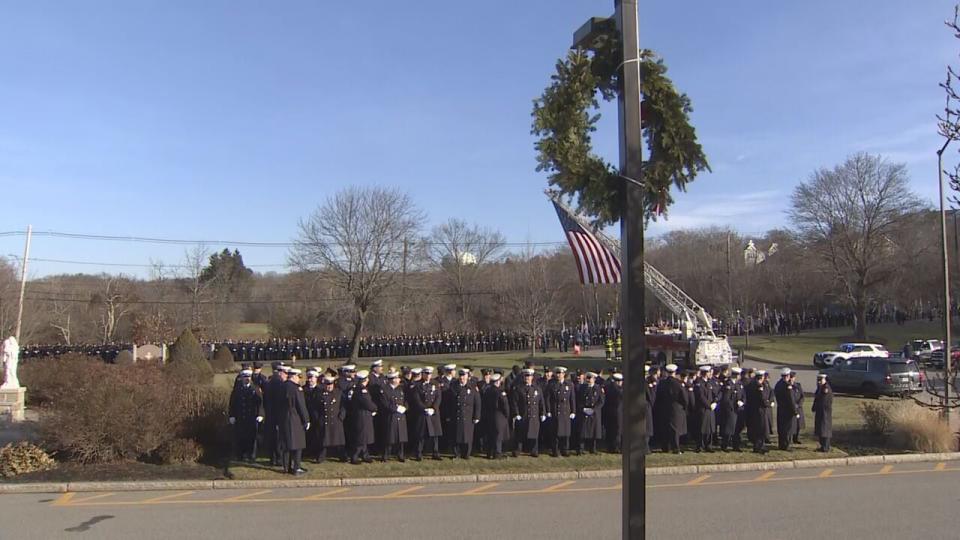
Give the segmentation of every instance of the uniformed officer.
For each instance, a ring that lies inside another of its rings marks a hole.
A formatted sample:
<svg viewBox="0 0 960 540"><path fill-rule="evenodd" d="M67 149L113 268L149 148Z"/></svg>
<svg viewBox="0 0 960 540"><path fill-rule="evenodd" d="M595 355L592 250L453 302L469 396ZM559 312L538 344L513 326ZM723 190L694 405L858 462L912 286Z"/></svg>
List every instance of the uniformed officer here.
<svg viewBox="0 0 960 540"><path fill-rule="evenodd" d="M755 453L765 454L767 451L765 447L769 412L771 401L771 393L768 386L763 385L766 374L765 370L757 370L755 376L754 381L748 384L745 389L746 404L745 409L747 417L747 432Z"/></svg>
<svg viewBox="0 0 960 540"><path fill-rule="evenodd" d="M511 411L513 418L514 442L513 457L517 456L518 452L525 450L525 446L529 449L530 457L539 457L538 439L540 428L540 423L546 420L546 410L543 396L539 389L534 383L535 371L531 368L527 368L521 371L523 382L514 388L511 404Z"/></svg>
<svg viewBox="0 0 960 540"><path fill-rule="evenodd" d="M790 375L790 382L793 387L793 394L797 412L799 416L797 418L797 425L793 435L793 444L801 445L800 434L805 428L805 415L803 406L805 399L803 387L797 377L797 371L792 371Z"/></svg>
<svg viewBox="0 0 960 540"><path fill-rule="evenodd" d="M545 386L544 396L547 413L546 431L547 431L546 441L550 445L552 457L557 457L559 453L566 457L569 450L569 440L572 429L572 421L576 416L576 392L572 385L566 379L567 367L558 367L555 371L554 379Z"/></svg>
<svg viewBox="0 0 960 540"><path fill-rule="evenodd" d="M289 369L289 379L283 384L283 397L282 406L278 415L280 440L283 451L283 460L285 471L296 476L303 475L307 471L301 467L302 452L306 445L306 432L310 426L310 418L307 410L299 377L302 372L298 369Z"/></svg>
<svg viewBox="0 0 960 540"><path fill-rule="evenodd" d="M336 387L336 377L332 374L324 374L323 379L323 384L319 400L320 410L316 421L317 435L320 445L320 449L317 459L317 463L322 463L330 451L336 452L346 462L346 457L343 451L345 444L344 420L346 415L346 410L343 406L342 392Z"/></svg>
<svg viewBox="0 0 960 540"><path fill-rule="evenodd" d="M818 439L819 445L818 452L830 453L830 443L832 435L832 414L833 392L827 374L819 374L817 380L817 387L814 398L812 410L815 414L815 424L814 431L815 435Z"/></svg>
<svg viewBox="0 0 960 540"><path fill-rule="evenodd" d="M338 388L344 393L348 393L350 389L352 389L356 381L356 366L353 364L344 364L340 370L340 377L338 383Z"/></svg>
<svg viewBox="0 0 960 540"><path fill-rule="evenodd" d="M271 459L271 465L280 467L282 460L282 452L279 440L279 419L285 400L284 385L287 381L289 369L280 362L273 362L271 366L273 371L266 385L261 387L265 414L265 420L262 434L263 444Z"/></svg>
<svg viewBox="0 0 960 540"><path fill-rule="evenodd" d="M604 431L608 452L615 453L621 453L623 409L622 411L623 373L616 372L611 375L610 381L605 387L605 404L602 411L603 417ZM648 410L647 420L648 433L652 436L653 432L652 426L654 409L652 400ZM648 384L647 398L651 400L656 391L656 384Z"/></svg>
<svg viewBox="0 0 960 540"><path fill-rule="evenodd" d="M434 369L428 365L421 370L421 380L415 385L415 389L411 394L411 416L410 420L411 436L411 441L415 446L415 461L421 461L425 442L434 460L440 460L439 447L439 440L442 433L442 427L440 413L442 395L440 387L433 379Z"/></svg>
<svg viewBox="0 0 960 540"><path fill-rule="evenodd" d="M450 440L453 445L454 458L469 459L472 453L475 426L479 423L481 415L481 401L475 385L470 382L470 370L465 368L459 371L459 377L451 383L449 392L452 399L453 408L452 413L454 417L452 424L454 431Z"/></svg>
<svg viewBox="0 0 960 540"><path fill-rule="evenodd" d="M485 421L484 425L486 431L484 438L487 446L486 450L488 459L500 459L504 457L502 448L503 442L509 438L509 427L510 405L507 391L503 386L504 379L500 373L495 373L491 375L490 383L483 391L481 399L481 418Z"/></svg>
<svg viewBox="0 0 960 540"><path fill-rule="evenodd" d="M712 387L709 383L709 379L712 370L710 366L701 366L693 383L694 393L694 425L690 426L691 433L695 439L697 452L705 451L712 454L712 439L714 428L714 419L713 412L717 406L714 397Z"/></svg>
<svg viewBox="0 0 960 540"><path fill-rule="evenodd" d="M385 375L386 384L381 387L379 395L380 402L381 432L380 443L382 447L382 462L386 462L395 449L399 462L405 462L405 445L408 439L407 418L406 419L407 405L404 389L400 382L400 374L393 369Z"/></svg>
<svg viewBox="0 0 960 540"><path fill-rule="evenodd" d="M234 431L235 449L236 458L253 462L255 450L255 444L258 427L264 419L264 413L262 405L262 399L257 389L252 383L253 370L240 370L240 384L233 389L230 397L228 414L229 422L233 427Z"/></svg>
<svg viewBox="0 0 960 540"><path fill-rule="evenodd" d="M720 445L722 451L727 452L729 447L736 452L741 452L741 443L737 428L744 403L744 396L742 384L740 380L742 369L738 367L733 367L730 372L730 376L725 378L721 386L719 403Z"/></svg>
<svg viewBox="0 0 960 540"><path fill-rule="evenodd" d="M674 364L669 364L664 367L667 375L658 385L655 404L657 421L660 425L663 436L660 441L661 447L664 452L670 451L676 454L681 454L679 443L680 436L685 429L685 424L687 404L687 391L677 374L678 366Z"/></svg>
<svg viewBox="0 0 960 540"><path fill-rule="evenodd" d="M322 447L318 435L319 425L319 421L321 410L320 400L322 387L319 384L319 371L315 368L306 371L306 383L303 388L304 399L309 416L311 428L306 433L307 439L306 452L307 456L313 456L318 464L320 461L320 454Z"/></svg>
<svg viewBox="0 0 960 540"><path fill-rule="evenodd" d="M373 443L375 439L374 418L377 414L377 407L372 398L368 389L368 371L362 370L356 373L357 382L348 392L349 411L348 420L350 435L348 439L351 445L351 464L359 464L361 459L367 463L373 462L369 454L368 445Z"/></svg>
<svg viewBox="0 0 960 540"><path fill-rule="evenodd" d="M262 388L266 385L268 380L266 376L262 372L262 367L263 367L261 362L252 362L252 384L258 388Z"/></svg>
<svg viewBox="0 0 960 540"><path fill-rule="evenodd" d="M436 381L441 391L441 402L439 412L441 416L442 430L442 436L441 440L443 449L452 453L454 449L455 442L453 442L455 430L456 411L455 413L456 401L455 397L450 390L455 379L455 375L457 366L454 364L447 364L442 367L442 376Z"/></svg>
<svg viewBox="0 0 960 540"><path fill-rule="evenodd" d="M799 416L793 391L793 386L790 381L790 376L791 372L790 368L784 368L781 372L781 379L775 386L774 393L776 400L778 446L780 450L788 451L796 429Z"/></svg>
<svg viewBox="0 0 960 540"><path fill-rule="evenodd" d="M580 387L576 397L577 411L576 418L578 430L580 434L580 442L576 454L581 455L585 445L592 455L597 452L597 443L602 437L602 411L605 396L602 387L596 384L597 374L589 371L586 375L586 383Z"/></svg>

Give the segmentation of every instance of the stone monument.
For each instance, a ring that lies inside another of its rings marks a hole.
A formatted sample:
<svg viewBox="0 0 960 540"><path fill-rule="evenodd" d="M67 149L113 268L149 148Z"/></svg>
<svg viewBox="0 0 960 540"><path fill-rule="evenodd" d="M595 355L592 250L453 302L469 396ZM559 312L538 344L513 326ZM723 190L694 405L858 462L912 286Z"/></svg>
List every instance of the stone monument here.
<svg viewBox="0 0 960 540"><path fill-rule="evenodd" d="M3 365L4 380L0 387L0 417L5 417L14 422L18 422L24 420L25 394L25 389L20 386L17 374L19 348L16 338L12 336L4 340L0 349L0 359Z"/></svg>

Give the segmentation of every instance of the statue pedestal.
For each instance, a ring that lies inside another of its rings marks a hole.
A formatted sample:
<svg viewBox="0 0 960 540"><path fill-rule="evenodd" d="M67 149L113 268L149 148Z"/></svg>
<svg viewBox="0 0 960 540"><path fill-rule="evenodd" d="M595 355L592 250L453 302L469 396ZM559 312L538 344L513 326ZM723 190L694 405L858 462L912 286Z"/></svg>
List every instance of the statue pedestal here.
<svg viewBox="0 0 960 540"><path fill-rule="evenodd" d="M25 399L26 389L22 387L15 389L0 389L0 418L14 422L24 421Z"/></svg>

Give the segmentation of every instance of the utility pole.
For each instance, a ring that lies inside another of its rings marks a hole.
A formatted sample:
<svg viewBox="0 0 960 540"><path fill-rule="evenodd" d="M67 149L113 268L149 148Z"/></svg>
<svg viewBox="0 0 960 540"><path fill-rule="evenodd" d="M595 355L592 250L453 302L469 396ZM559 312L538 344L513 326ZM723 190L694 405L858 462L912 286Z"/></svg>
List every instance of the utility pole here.
<svg viewBox="0 0 960 540"><path fill-rule="evenodd" d="M733 313L732 284L731 254L731 234L728 230L726 240L726 261L727 281L728 303L728 316Z"/></svg>
<svg viewBox="0 0 960 540"><path fill-rule="evenodd" d="M23 307L27 274L29 256L32 234L32 225L28 225L23 259L21 262L21 279L19 296L18 311L16 322L15 337L18 344L20 343L21 335Z"/></svg>
<svg viewBox="0 0 960 540"><path fill-rule="evenodd" d="M406 292L407 262L408 254L408 239L405 237L403 241L402 262L401 289L400 322L400 334L405 336L405 326L406 304L407 301Z"/></svg>
<svg viewBox="0 0 960 540"><path fill-rule="evenodd" d="M950 412L950 402L952 361L951 314L951 301L947 241L946 208L944 194L944 184L942 158L943 153L947 148L952 139L947 138L942 147L937 151L938 161L939 187L941 223L941 240L942 254L944 314L944 332L945 336L944 353L944 402L943 415L949 426Z"/></svg>
<svg viewBox="0 0 960 540"><path fill-rule="evenodd" d="M644 219L645 194L641 186L634 182L623 182L625 207L621 219L621 241L623 261L621 323L624 378L623 407L625 417L622 444L622 539L627 540L643 540L645 536L645 473L647 444L646 417L650 412L645 398L646 382L644 378L645 344ZM638 0L615 0L615 18L621 41L622 57L619 95L620 175L642 183L642 139L638 20Z"/></svg>

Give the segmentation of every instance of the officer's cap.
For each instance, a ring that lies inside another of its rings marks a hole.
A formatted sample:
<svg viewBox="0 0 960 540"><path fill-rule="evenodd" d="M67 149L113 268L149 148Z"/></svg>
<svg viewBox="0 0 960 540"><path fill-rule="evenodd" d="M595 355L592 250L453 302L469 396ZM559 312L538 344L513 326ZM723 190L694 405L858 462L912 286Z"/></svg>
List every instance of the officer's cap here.
<svg viewBox="0 0 960 540"><path fill-rule="evenodd" d="M670 373L674 373L678 371L678 366L675 364L668 364L665 366L665 370Z"/></svg>
<svg viewBox="0 0 960 540"><path fill-rule="evenodd" d="M585 376L589 379L593 379L598 377L598 375L596 373L592 372L588 372Z"/></svg>
<svg viewBox="0 0 960 540"><path fill-rule="evenodd" d="M432 374L434 372L434 368L430 366L425 366L427 367L422 368L422 373Z"/></svg>
<svg viewBox="0 0 960 540"><path fill-rule="evenodd" d="M243 377L251 377L252 375L252 370L246 369L240 371L240 376Z"/></svg>
<svg viewBox="0 0 960 540"><path fill-rule="evenodd" d="M501 380L502 376L502 375L498 373L494 373L491 377L491 381L495 382Z"/></svg>
<svg viewBox="0 0 960 540"><path fill-rule="evenodd" d="M704 365L699 367L699 371L704 373L709 372L713 369L709 366Z"/></svg>
<svg viewBox="0 0 960 540"><path fill-rule="evenodd" d="M342 366L343 371L346 372L352 372L356 371L356 365L352 364L346 364Z"/></svg>
<svg viewBox="0 0 960 540"><path fill-rule="evenodd" d="M522 374L525 376L531 376L535 374L535 372L534 370L530 368L527 368L522 370Z"/></svg>
<svg viewBox="0 0 960 540"><path fill-rule="evenodd" d="M388 379L392 379L399 378L400 376L399 372L395 370L391 370L386 374L386 378Z"/></svg>
<svg viewBox="0 0 960 540"><path fill-rule="evenodd" d="M756 376L759 377L767 375L767 371L765 370L757 370L755 373Z"/></svg>
<svg viewBox="0 0 960 540"><path fill-rule="evenodd" d="M316 378L319 374L319 372L314 369L311 369L306 371L306 376L309 378L314 377L312 378Z"/></svg>
<svg viewBox="0 0 960 540"><path fill-rule="evenodd" d="M361 370L356 372L356 375L358 379L366 379L369 375L369 371L367 370Z"/></svg>
<svg viewBox="0 0 960 540"><path fill-rule="evenodd" d="M828 377L828 375L824 373L820 373L817 377L819 379L827 379Z"/></svg>
<svg viewBox="0 0 960 540"><path fill-rule="evenodd" d="M470 370L466 368L462 368L459 370L459 374L462 375L468 375L470 374Z"/></svg>
<svg viewBox="0 0 960 540"><path fill-rule="evenodd" d="M415 375L419 375L423 370L424 369L417 367L419 368L414 368L410 370L410 374L411 373Z"/></svg>
<svg viewBox="0 0 960 540"><path fill-rule="evenodd" d="M623 374L621 373L614 373L612 376L614 380L619 381L623 380Z"/></svg>
<svg viewBox="0 0 960 540"><path fill-rule="evenodd" d="M379 359L372 362L371 366L374 367L382 366L383 364L383 360L381 359Z"/></svg>
<svg viewBox="0 0 960 540"><path fill-rule="evenodd" d="M443 369L446 371L455 371L457 366L454 364L447 364L443 366Z"/></svg>
<svg viewBox="0 0 960 540"><path fill-rule="evenodd" d="M280 371L290 374L293 370L293 368L286 366L281 365L279 368Z"/></svg>
<svg viewBox="0 0 960 540"><path fill-rule="evenodd" d="M563 367L561 366L556 368L556 372L561 373L565 373L569 370L565 367Z"/></svg>
<svg viewBox="0 0 960 540"><path fill-rule="evenodd" d="M323 380L325 384L333 384L336 380L337 379L333 376L328 374L323 375Z"/></svg>
<svg viewBox="0 0 960 540"><path fill-rule="evenodd" d="M303 372L299 369L293 368L287 368L288 373L291 375L299 375Z"/></svg>
<svg viewBox="0 0 960 540"><path fill-rule="evenodd" d="M781 376L786 376L790 375L792 371L791 370L790 368L783 368L781 371Z"/></svg>
<svg viewBox="0 0 960 540"><path fill-rule="evenodd" d="M734 367L730 369L732 373L738 375L742 373L743 372L742 368L738 367Z"/></svg>

